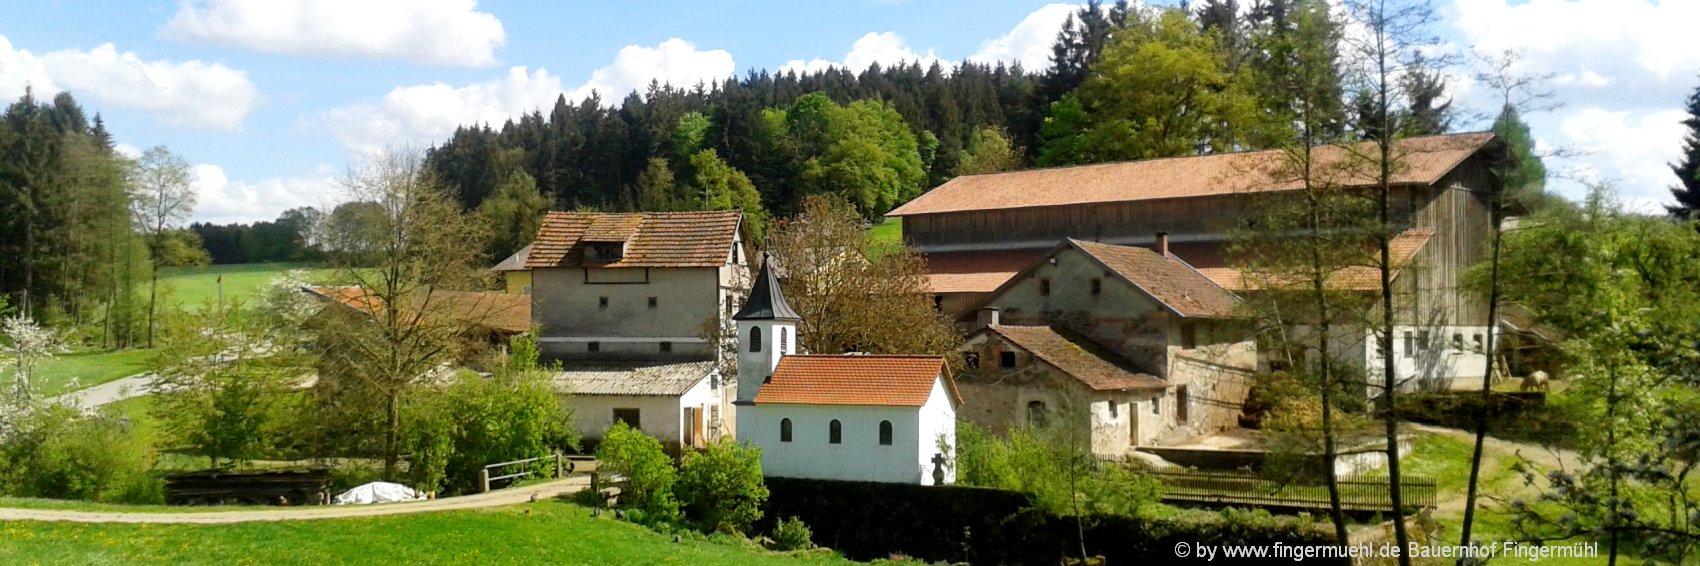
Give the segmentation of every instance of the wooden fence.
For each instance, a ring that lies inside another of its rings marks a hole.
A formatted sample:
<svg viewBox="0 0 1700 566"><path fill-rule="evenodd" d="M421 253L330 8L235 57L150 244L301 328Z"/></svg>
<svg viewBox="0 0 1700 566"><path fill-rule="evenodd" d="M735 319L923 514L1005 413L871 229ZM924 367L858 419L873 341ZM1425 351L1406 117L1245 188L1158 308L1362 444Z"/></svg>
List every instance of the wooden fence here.
<svg viewBox="0 0 1700 566"><path fill-rule="evenodd" d="M1327 484L1318 481L1290 482L1266 478L1253 474L1186 471L1159 471L1151 474L1163 483L1163 499L1167 501L1326 510L1331 505ZM1378 512L1393 512L1388 478L1384 476L1346 476L1338 479L1342 508L1349 511ZM1404 476L1400 482L1402 503L1407 513L1436 506L1438 488L1434 480L1422 477Z"/></svg>
<svg viewBox="0 0 1700 566"><path fill-rule="evenodd" d="M560 478L575 471L580 464L594 461L594 457L577 455L566 455L557 453L552 455L491 464L483 467L480 471L479 484L481 493L490 491L492 482L500 482L506 480L516 480L520 478L534 475L537 470L533 467L520 468L517 472L493 475L493 471L500 471L506 468L511 468L553 459L553 477Z"/></svg>

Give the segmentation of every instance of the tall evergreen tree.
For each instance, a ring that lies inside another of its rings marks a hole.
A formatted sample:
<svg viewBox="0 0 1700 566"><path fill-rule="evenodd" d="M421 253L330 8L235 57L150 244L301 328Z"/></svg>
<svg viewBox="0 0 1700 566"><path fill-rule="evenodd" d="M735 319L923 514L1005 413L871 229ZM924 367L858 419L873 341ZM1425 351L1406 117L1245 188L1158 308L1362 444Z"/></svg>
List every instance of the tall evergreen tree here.
<svg viewBox="0 0 1700 566"><path fill-rule="evenodd" d="M1671 169L1678 176L1678 184L1672 187L1670 191L1678 204L1666 207L1671 214L1680 218L1700 219L1700 87L1696 87L1695 91L1688 98L1686 107L1687 117L1683 122L1687 129L1683 142L1682 156L1678 162L1671 165Z"/></svg>

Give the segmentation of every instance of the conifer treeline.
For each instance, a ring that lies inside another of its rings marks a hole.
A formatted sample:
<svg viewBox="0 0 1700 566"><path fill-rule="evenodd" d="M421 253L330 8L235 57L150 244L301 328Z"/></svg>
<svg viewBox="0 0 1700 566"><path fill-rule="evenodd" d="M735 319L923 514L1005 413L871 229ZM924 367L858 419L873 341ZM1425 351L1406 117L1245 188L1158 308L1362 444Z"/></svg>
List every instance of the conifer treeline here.
<svg viewBox="0 0 1700 566"><path fill-rule="evenodd" d="M60 93L47 103L27 92L7 107L0 125L0 293L14 309L28 310L35 318L104 328L102 335L127 343L138 312L132 291L147 275L147 252L132 227L126 181L129 160L115 153L113 141L98 114L92 122L70 94Z"/></svg>

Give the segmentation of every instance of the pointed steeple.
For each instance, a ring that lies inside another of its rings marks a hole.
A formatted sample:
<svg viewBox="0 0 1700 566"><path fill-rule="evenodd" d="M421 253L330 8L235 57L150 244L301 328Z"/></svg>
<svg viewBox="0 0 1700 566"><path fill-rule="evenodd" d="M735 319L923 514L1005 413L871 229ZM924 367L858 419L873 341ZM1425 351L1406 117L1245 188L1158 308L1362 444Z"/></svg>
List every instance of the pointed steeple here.
<svg viewBox="0 0 1700 566"><path fill-rule="evenodd" d="M736 320L776 320L799 321L800 317L787 303L776 277L771 268L771 257L764 251L760 270L755 279L750 293L743 306L732 318Z"/></svg>

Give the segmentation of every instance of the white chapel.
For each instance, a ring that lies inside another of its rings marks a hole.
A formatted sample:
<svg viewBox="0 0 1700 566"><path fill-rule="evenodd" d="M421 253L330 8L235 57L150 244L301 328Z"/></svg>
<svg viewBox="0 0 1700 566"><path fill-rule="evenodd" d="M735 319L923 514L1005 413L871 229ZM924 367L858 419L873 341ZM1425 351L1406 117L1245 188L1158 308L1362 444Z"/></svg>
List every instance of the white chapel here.
<svg viewBox="0 0 1700 566"><path fill-rule="evenodd" d="M942 356L863 355L797 355L799 317L787 303L765 256L747 301L734 317L738 332L739 367L735 431L739 442L749 441L762 449L762 466L766 476L931 485L954 483L955 415L961 402Z"/></svg>

